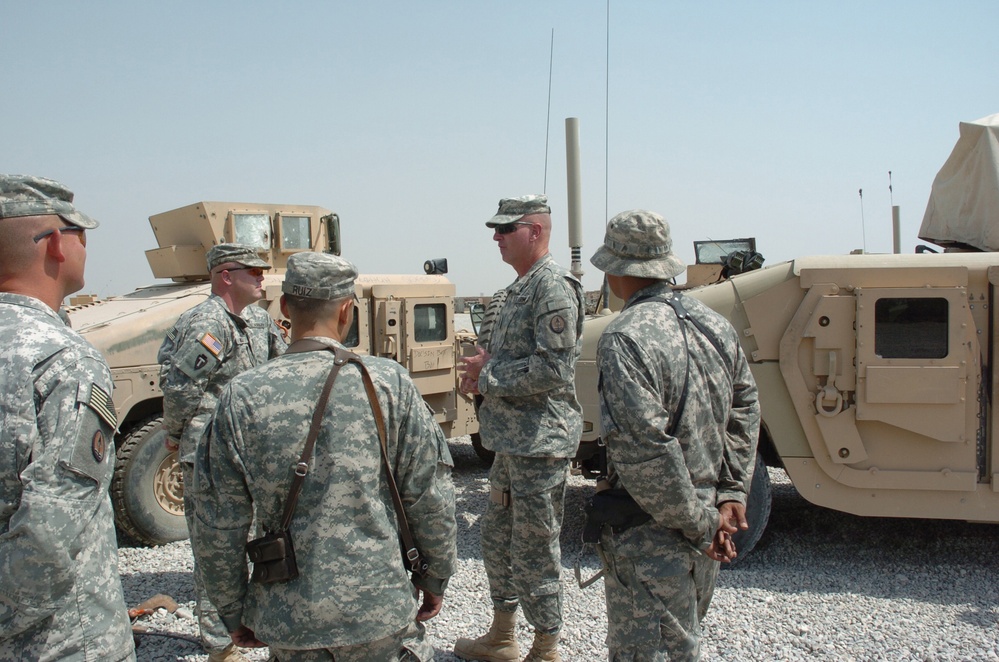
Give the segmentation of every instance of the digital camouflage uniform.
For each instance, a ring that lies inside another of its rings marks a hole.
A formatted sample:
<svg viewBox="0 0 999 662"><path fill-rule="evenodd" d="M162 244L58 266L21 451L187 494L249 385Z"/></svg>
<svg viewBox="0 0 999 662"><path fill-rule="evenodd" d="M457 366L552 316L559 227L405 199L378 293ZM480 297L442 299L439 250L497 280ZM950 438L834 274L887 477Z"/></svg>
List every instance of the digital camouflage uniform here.
<svg viewBox="0 0 999 662"><path fill-rule="evenodd" d="M120 580L111 501L108 490L114 467L116 419L111 399L112 379L106 362L97 350L64 324L56 313L36 298L0 292L0 660L38 660L109 661L135 659L132 636Z"/></svg>
<svg viewBox="0 0 999 662"><path fill-rule="evenodd" d="M418 608L413 583L440 596L456 566L456 529L450 453L443 433L402 365L388 359L363 357L374 382L386 424L388 454L414 539L429 565L427 577L412 579L403 565L397 523L382 464L379 437L358 367L347 363L338 374L290 528L300 575L292 580L267 584L249 583L244 550L252 521L258 522L252 538L279 528L293 473L304 446L317 400L334 358L330 351L291 353L236 377L222 393L218 408L197 456L196 480L206 484L198 487L196 556L204 571L206 586L230 632L244 623L284 661L294 650L296 660L378 660L397 659L405 634L411 659L430 660L434 655L415 619ZM340 346L330 338L313 338L330 346Z"/></svg>
<svg viewBox="0 0 999 662"><path fill-rule="evenodd" d="M710 600L719 565L704 554L719 526L718 505L729 500L745 504L754 466L759 420L756 386L734 328L724 318L690 296L681 300L688 313L714 334L720 349L692 323L685 321L687 348L673 307L662 301L638 301L650 297L671 298L671 286L663 280L636 292L599 338L597 356L603 439L607 446L611 486L624 488L653 520L617 534L605 526L599 548L604 563L608 624L607 644L612 662L643 662L698 659L700 622ZM610 221L605 246L591 261L608 273L620 275L621 255L640 249L650 251L661 262L672 257L667 226L662 218L644 211L621 214ZM673 437L668 432L686 384L687 396ZM631 225L644 214L653 217L653 226ZM654 245L653 236L665 227L665 244ZM634 267L642 263L632 252L625 263ZM682 262L674 262L667 275L682 269ZM631 237L615 232L631 227ZM639 270L623 274L650 277ZM638 244L627 243L641 236Z"/></svg>
<svg viewBox="0 0 999 662"><path fill-rule="evenodd" d="M224 386L236 375L283 353L287 345L275 324L265 310L254 304L246 306L239 315L233 314L220 296L212 294L208 299L182 314L164 340L158 354L158 361L161 365L160 385L164 395L164 427L168 436L180 443L179 452L185 487L184 499L185 513L189 531L193 531L192 473L195 450ZM221 650L230 644L231 640L206 596L196 563L194 577L202 638L206 651Z"/></svg>
<svg viewBox="0 0 999 662"><path fill-rule="evenodd" d="M581 347L582 324L584 315L582 285L547 254L536 262L527 273L507 288L507 297L494 322L490 338L491 355L479 374L478 387L484 399L479 411L480 432L484 446L497 452L489 477L492 495L481 524L483 558L495 610L510 612L522 603L527 620L540 632L557 633L562 625L561 555L559 542L569 461L575 454L582 431L581 408L575 398L574 369ZM509 505L503 504L502 493L509 493Z"/></svg>

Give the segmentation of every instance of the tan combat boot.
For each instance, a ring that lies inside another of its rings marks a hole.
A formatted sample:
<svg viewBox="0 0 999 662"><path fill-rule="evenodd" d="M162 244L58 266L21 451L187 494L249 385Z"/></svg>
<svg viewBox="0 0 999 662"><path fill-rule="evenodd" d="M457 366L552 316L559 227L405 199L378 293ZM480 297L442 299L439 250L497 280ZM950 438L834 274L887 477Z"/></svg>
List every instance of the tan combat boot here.
<svg viewBox="0 0 999 662"><path fill-rule="evenodd" d="M248 662L248 660L234 644L229 644L226 648L220 651L213 651L208 653L208 662Z"/></svg>
<svg viewBox="0 0 999 662"><path fill-rule="evenodd" d="M561 658L558 651L557 645L560 637L559 633L547 634L536 632L533 644L523 662L561 662Z"/></svg>
<svg viewBox="0 0 999 662"><path fill-rule="evenodd" d="M463 638L458 639L453 650L457 657L467 660L479 660L485 662L520 662L520 651L515 636L516 612L494 611L493 621L488 633L474 640Z"/></svg>

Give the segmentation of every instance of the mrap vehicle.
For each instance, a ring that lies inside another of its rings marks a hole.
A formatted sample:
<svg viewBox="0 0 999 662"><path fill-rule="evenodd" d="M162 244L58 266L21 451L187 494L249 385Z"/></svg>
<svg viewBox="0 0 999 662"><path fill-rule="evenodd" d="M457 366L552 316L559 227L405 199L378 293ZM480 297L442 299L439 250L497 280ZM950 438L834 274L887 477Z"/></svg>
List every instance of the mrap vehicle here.
<svg viewBox="0 0 999 662"><path fill-rule="evenodd" d="M213 245L230 241L252 245L273 268L264 273L265 298L260 303L284 329L290 325L281 317L278 302L288 257L298 251L340 252L340 228L338 216L318 206L215 202L201 202L149 217L159 247L145 252L155 278L171 280L100 301L88 296L71 298L67 312L72 326L101 351L109 363L114 381L113 400L121 427L115 438L117 462L111 489L118 528L143 544L160 544L188 537L183 510L183 481L176 454L165 449L157 354L164 337L181 313L206 299L210 294L205 255ZM357 353L389 357L405 366L448 437L476 433L478 428L472 400L459 392L455 366L459 354L474 342L474 336L454 331L454 285L442 274L439 260L427 260L424 275L359 275L356 285L355 323L344 343Z"/></svg>
<svg viewBox="0 0 999 662"><path fill-rule="evenodd" d="M798 492L813 504L858 515L999 522L999 316L995 305L999 268L999 114L961 125L961 138L935 180L919 236L939 246L913 254L862 254L804 257L748 271L756 245L737 239L729 249L711 251L711 242L697 242L697 263L689 268L688 284L713 281L686 289L683 295L699 299L728 319L736 329L758 385L762 416L757 462L747 510L752 529L736 536L741 559L751 550L764 530L770 510L770 486L766 466L783 468ZM588 319L584 325L582 354L577 366L577 396L584 408L584 433L575 465L587 476L599 474L600 421L595 358L599 335L615 317L613 313ZM721 273L734 263L741 267L734 276Z"/></svg>

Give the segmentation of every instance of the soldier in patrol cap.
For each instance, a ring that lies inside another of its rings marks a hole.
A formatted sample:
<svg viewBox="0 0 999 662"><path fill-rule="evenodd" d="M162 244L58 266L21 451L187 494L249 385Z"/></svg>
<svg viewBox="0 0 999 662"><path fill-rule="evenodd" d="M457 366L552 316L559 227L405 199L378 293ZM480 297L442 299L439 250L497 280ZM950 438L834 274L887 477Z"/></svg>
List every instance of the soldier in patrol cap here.
<svg viewBox="0 0 999 662"><path fill-rule="evenodd" d="M500 200L498 211L486 224L498 245L502 260L513 267L518 277L506 290L506 299L492 327L488 350L478 346L476 355L463 360L462 392L483 395L479 419L482 444L497 453L489 475L491 496L481 523L483 559L489 582L494 614L490 631L476 639L458 638L453 652L464 660L520 661L520 650L514 634L518 604L535 630L534 644L525 659L532 662L560 660L557 645L563 622L560 535L569 462L575 455L582 431L581 408L575 397L574 372L580 349L584 314L582 284L556 263L549 252L551 211L543 194Z"/></svg>
<svg viewBox="0 0 999 662"><path fill-rule="evenodd" d="M182 314L164 340L159 351L158 360L161 365L160 385L164 395L164 423L168 447L179 452L185 487L185 512L189 531L193 537L191 489L194 451L223 387L236 375L283 353L287 343L266 310L254 304L264 297L263 282L264 272L271 266L259 257L252 246L230 243L212 246L207 255L207 267L211 282L211 294L208 299ZM238 662L246 659L233 645L214 608L205 595L199 569L196 562L193 574L202 644L211 662Z"/></svg>
<svg viewBox="0 0 999 662"><path fill-rule="evenodd" d="M608 455L608 482L601 487L623 488L652 519L624 531L605 526L597 549L603 561L608 623L607 643L611 660L698 660L701 621L710 602L720 561L730 561L736 554L730 535L747 526L745 506L754 466L760 414L755 384L737 334L727 320L697 300L674 293L668 282L686 268L673 251L669 226L662 216L642 209L620 213L608 222L604 243L591 258L591 263L606 273L609 289L626 303L622 311L600 336L597 353L602 432Z"/></svg>
<svg viewBox="0 0 999 662"><path fill-rule="evenodd" d="M57 312L64 298L83 287L87 232L99 224L73 206L73 193L56 181L34 176L0 175L0 660L59 660L68 659L135 660L133 642L121 585L109 487L114 469L114 435L118 424L111 399L112 375L100 352L62 322Z"/></svg>
<svg viewBox="0 0 999 662"><path fill-rule="evenodd" d="M222 392L215 415L198 449L195 553L210 595L235 643L267 646L279 662L330 660L349 662L433 660L433 649L425 639L422 623L440 612L446 585L456 566L456 529L450 453L444 435L404 367L390 359L367 356L359 357L371 377L386 433L386 453L412 536L427 565L426 573L413 575L403 563L394 507L387 487L377 424L356 362L346 362L336 377L289 529L300 574L292 579L267 583L247 581L245 543L255 520L253 538L280 529L294 471L301 457L320 392L354 321L355 268L349 261L327 253L299 253L289 257L280 306L292 323L292 345L284 356L235 377Z"/></svg>

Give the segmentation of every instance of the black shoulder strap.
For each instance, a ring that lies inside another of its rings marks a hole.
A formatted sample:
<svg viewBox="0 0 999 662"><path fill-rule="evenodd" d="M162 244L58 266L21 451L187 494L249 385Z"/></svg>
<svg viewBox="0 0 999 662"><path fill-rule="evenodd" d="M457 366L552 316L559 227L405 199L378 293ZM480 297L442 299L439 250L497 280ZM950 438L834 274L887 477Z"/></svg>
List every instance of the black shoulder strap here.
<svg viewBox="0 0 999 662"><path fill-rule="evenodd" d="M690 316L682 302L680 293L675 291L670 298L659 296L651 296L640 297L630 304L635 305L648 302L656 302L668 304L677 316L683 338L686 358L684 383L678 405L667 432L671 436L675 436L675 431L685 407L688 390L689 372L690 366L689 347L687 337L685 321L689 321L700 333L706 337L725 362L725 356L721 348L721 343L713 332L698 320Z"/></svg>

